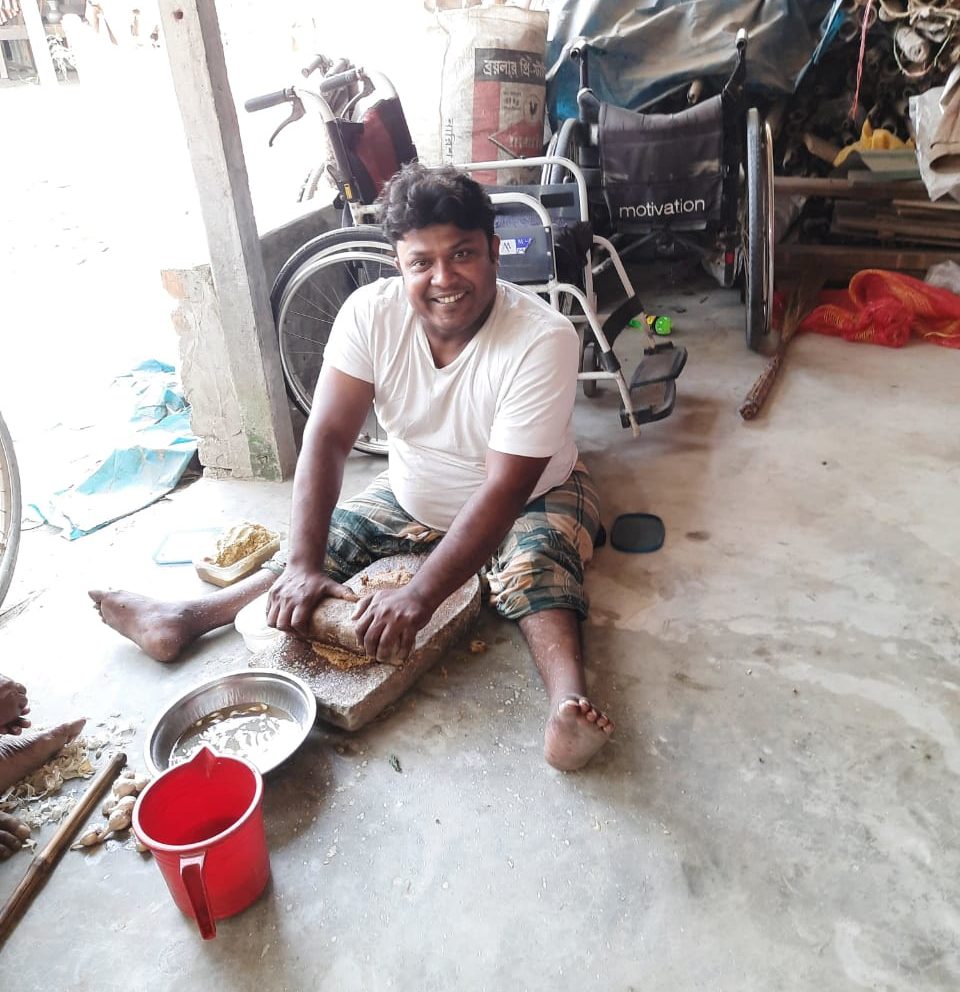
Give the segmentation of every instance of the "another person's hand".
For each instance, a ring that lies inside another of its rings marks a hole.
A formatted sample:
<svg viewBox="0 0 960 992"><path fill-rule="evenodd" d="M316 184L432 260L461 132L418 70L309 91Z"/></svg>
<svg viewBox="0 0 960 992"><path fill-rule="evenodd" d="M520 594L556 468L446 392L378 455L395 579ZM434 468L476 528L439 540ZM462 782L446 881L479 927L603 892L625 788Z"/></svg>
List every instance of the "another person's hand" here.
<svg viewBox="0 0 960 992"><path fill-rule="evenodd" d="M17 735L24 729L30 726L30 721L25 718L30 710L25 687L21 684L5 676L0 675L0 733Z"/></svg>
<svg viewBox="0 0 960 992"><path fill-rule="evenodd" d="M288 564L271 588L267 603L267 624L279 630L295 633L303 637L309 636L312 616L318 604L325 598L332 597L355 601L357 597L348 587L336 582L323 572Z"/></svg>
<svg viewBox="0 0 960 992"><path fill-rule="evenodd" d="M405 660L414 648L417 632L425 626L431 618L433 611L409 586L398 589L378 590L360 599L353 616L358 638L362 643L367 655L381 662L390 663Z"/></svg>

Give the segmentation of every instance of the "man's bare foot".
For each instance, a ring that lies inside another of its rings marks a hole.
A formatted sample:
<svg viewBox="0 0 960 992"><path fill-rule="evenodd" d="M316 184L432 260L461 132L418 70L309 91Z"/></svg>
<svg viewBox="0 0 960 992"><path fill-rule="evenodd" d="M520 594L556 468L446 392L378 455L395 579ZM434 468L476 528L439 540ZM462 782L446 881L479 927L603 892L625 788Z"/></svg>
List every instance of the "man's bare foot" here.
<svg viewBox="0 0 960 992"><path fill-rule="evenodd" d="M85 724L85 719L80 719L69 723L65 723L48 730L27 732L17 737L0 738L0 793L41 766L51 758L66 744L79 734Z"/></svg>
<svg viewBox="0 0 960 992"><path fill-rule="evenodd" d="M7 813L0 813L0 862L5 860L22 847L23 842L29 837L31 832L28 826Z"/></svg>
<svg viewBox="0 0 960 992"><path fill-rule="evenodd" d="M603 713L595 708L585 696L564 695L555 707L547 723L545 732L544 755L550 765L562 771L574 771L584 766L602 746L609 741L614 725Z"/></svg>
<svg viewBox="0 0 960 992"><path fill-rule="evenodd" d="M104 623L135 643L147 654L157 661L170 662L176 659L184 648L194 641L198 635L190 608L185 603L169 603L136 594L120 591L89 590L88 594L92 600Z"/></svg>

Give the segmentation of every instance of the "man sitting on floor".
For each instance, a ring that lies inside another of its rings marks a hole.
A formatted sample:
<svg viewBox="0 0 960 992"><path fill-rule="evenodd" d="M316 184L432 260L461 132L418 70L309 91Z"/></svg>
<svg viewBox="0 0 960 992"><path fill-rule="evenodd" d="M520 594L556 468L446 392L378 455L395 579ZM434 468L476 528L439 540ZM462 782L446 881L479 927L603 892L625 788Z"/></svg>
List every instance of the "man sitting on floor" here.
<svg viewBox="0 0 960 992"><path fill-rule="evenodd" d="M486 567L493 605L503 617L518 621L550 698L544 749L547 762L563 771L582 767L608 740L614 725L587 698L578 624L588 613L582 578L599 526L598 498L573 440L572 421L578 366L578 336L570 322L533 295L497 279L498 248L492 203L478 183L452 169L432 170L412 164L393 178L382 195L384 230L396 248L402 279L385 279L355 291L338 314L326 350L294 480L288 559L200 600L166 603L122 592L90 591L103 620L159 661L170 661L201 634L231 622L242 607L269 588L267 622L282 631L305 635L313 611L324 597L356 598L341 583L378 558L401 553L430 553L408 586L363 597L354 620L368 655L381 660L404 658L441 602L479 569ZM338 505L345 460L375 399L377 414L390 439L389 468L361 494Z"/></svg>

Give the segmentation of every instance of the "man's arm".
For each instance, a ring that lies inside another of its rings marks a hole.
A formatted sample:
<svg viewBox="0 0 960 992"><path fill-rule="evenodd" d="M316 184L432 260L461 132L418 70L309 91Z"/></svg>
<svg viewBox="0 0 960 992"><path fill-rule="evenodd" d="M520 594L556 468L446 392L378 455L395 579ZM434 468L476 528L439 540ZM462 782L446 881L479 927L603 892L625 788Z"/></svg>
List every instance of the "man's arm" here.
<svg viewBox="0 0 960 992"><path fill-rule="evenodd" d="M268 598L267 619L269 624L281 630L307 634L311 617L319 601L330 596L351 599L355 598L350 590L329 578L323 571L331 516L340 494L345 461L371 407L374 396L373 385L324 365L315 392L294 477L288 562L285 570L272 587Z"/></svg>
<svg viewBox="0 0 960 992"><path fill-rule="evenodd" d="M368 655L382 661L406 657L413 648L417 631L424 627L439 605L490 558L522 511L550 459L519 456L488 450L486 461L486 481L463 507L449 530L408 585L398 590L380 591L361 600L356 613L357 631Z"/></svg>

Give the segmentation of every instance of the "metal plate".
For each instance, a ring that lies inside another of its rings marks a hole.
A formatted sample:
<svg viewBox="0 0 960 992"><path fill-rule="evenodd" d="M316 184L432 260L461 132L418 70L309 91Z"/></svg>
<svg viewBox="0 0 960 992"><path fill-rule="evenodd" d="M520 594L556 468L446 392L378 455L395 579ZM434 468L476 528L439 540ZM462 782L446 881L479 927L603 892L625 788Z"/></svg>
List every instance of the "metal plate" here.
<svg viewBox="0 0 960 992"><path fill-rule="evenodd" d="M195 687L167 707L151 726L145 745L145 761L152 775L156 775L168 768L171 751L181 736L201 719L222 708L252 703L264 703L289 713L299 727L299 733L281 753L274 752L266 762L261 754L241 752L263 775L276 768L299 748L308 735L316 719L317 709L314 694L303 680L292 674L275 670L246 669L230 673Z"/></svg>

